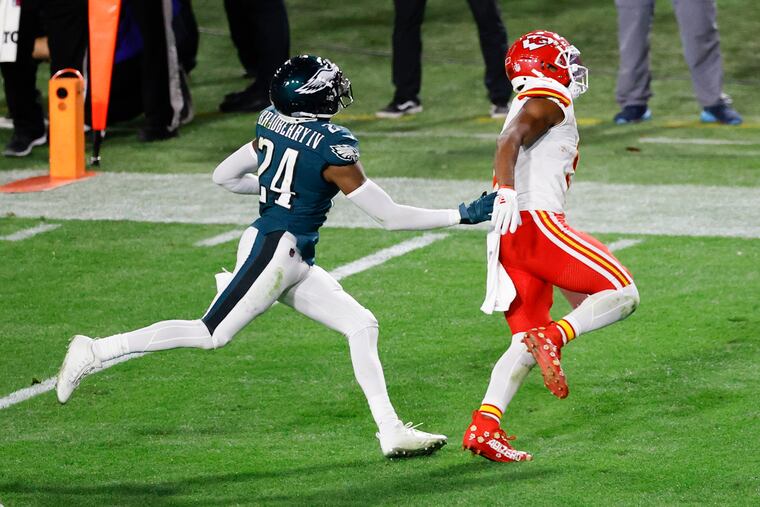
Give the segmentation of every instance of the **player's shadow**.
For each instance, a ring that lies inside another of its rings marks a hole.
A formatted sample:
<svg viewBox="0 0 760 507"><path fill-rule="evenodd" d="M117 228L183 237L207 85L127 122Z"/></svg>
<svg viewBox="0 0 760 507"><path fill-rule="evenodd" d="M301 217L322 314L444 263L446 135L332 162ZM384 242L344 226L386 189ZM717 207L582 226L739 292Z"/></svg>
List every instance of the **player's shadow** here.
<svg viewBox="0 0 760 507"><path fill-rule="evenodd" d="M415 497L425 498L429 494L451 492L458 495L486 484L501 482L512 484L517 481L552 475L552 470L523 465L507 465L471 460L446 467L436 466L433 458L414 460L419 465L412 469L399 463L398 474L390 479L350 482L350 472L366 468L395 466L393 463L379 463L375 461L354 461L341 464L327 463L322 465L252 472L199 475L177 480L153 483L121 482L83 486L36 484L27 481L0 483L0 490L11 499L14 495L32 499L38 504L76 505L84 497L88 502L133 506L175 504L179 501L184 505L278 504L293 505L361 505L407 503ZM258 494L263 489L271 489L271 481L289 477L319 479L322 474L345 469L345 480L330 479L334 484L325 483L325 488L306 492L297 488L287 491L279 490L277 494ZM222 495L212 501L207 498L192 499L197 494L202 497L210 487L215 491L234 490L228 495Z"/></svg>
<svg viewBox="0 0 760 507"><path fill-rule="evenodd" d="M467 461L443 468L435 468L422 466L411 472L407 469L399 471L398 475L389 480L382 480L352 484L342 483L334 488L326 488L320 491L306 495L296 492L290 492L260 497L256 499L266 504L335 505L391 505L415 503L414 498L420 498L420 502L429 499L429 495L451 493L452 497L464 498L469 490L478 490L485 484L504 483L506 488L511 486L517 481L534 479L539 477L544 478L552 474L551 470L518 464L508 465L492 463L479 459L475 461Z"/></svg>

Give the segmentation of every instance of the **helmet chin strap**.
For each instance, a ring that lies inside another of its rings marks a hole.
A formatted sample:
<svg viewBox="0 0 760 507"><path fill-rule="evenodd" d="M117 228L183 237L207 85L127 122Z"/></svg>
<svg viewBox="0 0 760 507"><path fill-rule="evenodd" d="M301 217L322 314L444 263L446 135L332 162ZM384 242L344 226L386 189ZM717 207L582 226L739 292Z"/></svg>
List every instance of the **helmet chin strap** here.
<svg viewBox="0 0 760 507"><path fill-rule="evenodd" d="M304 112L293 112L290 116L283 113L279 113L288 120L285 121L289 121L293 123L301 123L315 120L319 118L329 118L333 115L317 115L312 113Z"/></svg>

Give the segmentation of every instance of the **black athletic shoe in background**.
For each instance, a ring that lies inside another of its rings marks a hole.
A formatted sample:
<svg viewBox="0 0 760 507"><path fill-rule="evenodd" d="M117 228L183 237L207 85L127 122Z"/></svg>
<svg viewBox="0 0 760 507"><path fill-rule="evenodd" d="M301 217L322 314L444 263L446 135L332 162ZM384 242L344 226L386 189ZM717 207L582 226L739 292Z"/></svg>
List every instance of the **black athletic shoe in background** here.
<svg viewBox="0 0 760 507"><path fill-rule="evenodd" d="M239 92L233 92L225 95L224 99L219 106L220 111L225 113L232 112L258 112L271 105L268 93L255 84Z"/></svg>
<svg viewBox="0 0 760 507"><path fill-rule="evenodd" d="M41 136L28 136L14 132L10 140L7 144L2 154L7 157L23 157L29 155L34 147L43 145L47 143L47 136L44 132Z"/></svg>
<svg viewBox="0 0 760 507"><path fill-rule="evenodd" d="M393 101L384 108L376 112L376 116L379 118L399 118L406 115L416 114L422 112L423 109L420 100L409 100L401 102Z"/></svg>
<svg viewBox="0 0 760 507"><path fill-rule="evenodd" d="M142 142L149 142L160 141L176 137L178 136L178 129L170 130L165 127L144 127L139 130L138 135L138 140Z"/></svg>

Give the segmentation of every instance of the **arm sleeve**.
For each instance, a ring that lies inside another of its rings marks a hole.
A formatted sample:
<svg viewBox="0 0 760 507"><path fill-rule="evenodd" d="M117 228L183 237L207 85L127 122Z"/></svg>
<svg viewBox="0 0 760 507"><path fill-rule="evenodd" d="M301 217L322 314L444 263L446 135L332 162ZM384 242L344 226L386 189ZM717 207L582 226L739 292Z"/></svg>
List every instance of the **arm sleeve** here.
<svg viewBox="0 0 760 507"><path fill-rule="evenodd" d="M258 168L258 160L251 143L249 142L230 155L217 166L213 173L212 178L215 183L234 193L247 194L259 194L260 190L259 181L255 174Z"/></svg>
<svg viewBox="0 0 760 507"><path fill-rule="evenodd" d="M366 213L384 228L390 230L423 230L449 226L459 224L461 217L459 211L454 209L443 209L437 210L420 208L397 204L392 199L385 191L371 180L367 179L359 188L348 194L347 198Z"/></svg>

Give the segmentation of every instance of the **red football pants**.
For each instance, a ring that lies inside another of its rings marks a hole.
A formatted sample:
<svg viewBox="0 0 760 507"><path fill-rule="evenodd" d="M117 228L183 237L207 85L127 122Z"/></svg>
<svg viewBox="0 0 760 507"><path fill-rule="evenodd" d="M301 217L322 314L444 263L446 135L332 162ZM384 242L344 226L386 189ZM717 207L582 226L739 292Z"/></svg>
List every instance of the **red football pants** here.
<svg viewBox="0 0 760 507"><path fill-rule="evenodd" d="M517 295L505 315L510 328L513 334L548 324L551 320L550 311L553 301L553 285L573 292L591 294L610 289L619 289L633 282L631 274L601 242L589 235L572 229L566 224L564 215L545 211L521 211L522 224L514 234L502 235L500 247L500 261L515 285Z"/></svg>

